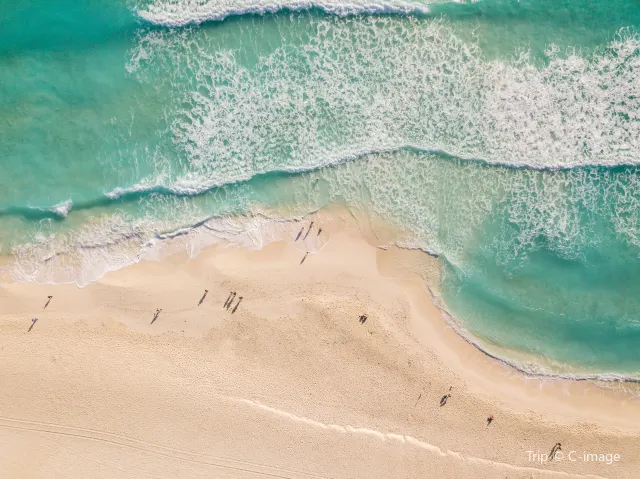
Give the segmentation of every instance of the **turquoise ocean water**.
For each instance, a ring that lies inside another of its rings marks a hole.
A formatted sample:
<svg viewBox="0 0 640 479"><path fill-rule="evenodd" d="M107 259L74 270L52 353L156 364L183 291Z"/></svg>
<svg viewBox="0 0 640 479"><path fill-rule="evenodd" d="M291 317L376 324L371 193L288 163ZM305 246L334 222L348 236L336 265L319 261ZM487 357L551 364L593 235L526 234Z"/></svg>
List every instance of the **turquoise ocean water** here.
<svg viewBox="0 0 640 479"><path fill-rule="evenodd" d="M640 378L640 3L636 0L486 0L459 2L250 0L31 0L20 2L0 0L0 253L5 256L4 278L45 282L75 282L82 287L108 271L133 263L168 237L190 236L201 230L225 239L252 228L259 244L259 225L288 220L337 202L397 226L397 244L436 253L443 268L441 291L448 310L488 351L515 359L527 356L526 370L565 375Z"/></svg>

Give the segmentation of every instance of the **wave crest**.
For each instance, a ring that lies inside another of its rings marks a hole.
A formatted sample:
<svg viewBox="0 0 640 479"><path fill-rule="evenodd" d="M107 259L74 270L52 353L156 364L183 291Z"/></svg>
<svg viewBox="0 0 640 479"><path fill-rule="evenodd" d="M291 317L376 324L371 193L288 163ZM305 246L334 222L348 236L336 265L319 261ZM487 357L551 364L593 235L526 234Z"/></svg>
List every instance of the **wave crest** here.
<svg viewBox="0 0 640 479"><path fill-rule="evenodd" d="M230 16L273 13L283 10L296 11L319 9L329 14L340 16L360 14L426 14L430 12L427 5L421 3L398 0L377 1L357 0L344 1L338 0L313 1L309 0L286 0L282 1L264 0L162 0L156 0L138 10L138 15L147 21L156 25L171 27L179 27L191 24L198 24L209 21L220 21Z"/></svg>

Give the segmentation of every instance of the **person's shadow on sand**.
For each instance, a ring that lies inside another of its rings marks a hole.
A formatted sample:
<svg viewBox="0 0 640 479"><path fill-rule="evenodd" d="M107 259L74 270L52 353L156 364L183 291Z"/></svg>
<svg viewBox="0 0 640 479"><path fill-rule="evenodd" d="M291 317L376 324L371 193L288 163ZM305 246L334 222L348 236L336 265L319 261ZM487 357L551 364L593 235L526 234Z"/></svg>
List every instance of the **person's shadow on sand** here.
<svg viewBox="0 0 640 479"><path fill-rule="evenodd" d="M560 449L561 451L561 443L556 443L553 447L549 455L549 459L552 460L556 457L555 456Z"/></svg>
<svg viewBox="0 0 640 479"><path fill-rule="evenodd" d="M241 295L238 300L238 301L235 306L232 310L231 313L234 314L238 308L239 305L243 299L243 298Z"/></svg>
<svg viewBox="0 0 640 479"><path fill-rule="evenodd" d="M198 305L199 307L202 304L206 297L208 293L208 290L205 289L204 293L199 302Z"/></svg>
<svg viewBox="0 0 640 479"><path fill-rule="evenodd" d="M28 330L29 333L31 331L38 320L38 318L32 318L32 323Z"/></svg>
<svg viewBox="0 0 640 479"><path fill-rule="evenodd" d="M157 319L162 310L163 309L157 309L153 318L151 322L152 325Z"/></svg>
<svg viewBox="0 0 640 479"><path fill-rule="evenodd" d="M232 299L235 295L235 292L230 292L230 293L225 302L223 306L223 308L227 308L227 307Z"/></svg>

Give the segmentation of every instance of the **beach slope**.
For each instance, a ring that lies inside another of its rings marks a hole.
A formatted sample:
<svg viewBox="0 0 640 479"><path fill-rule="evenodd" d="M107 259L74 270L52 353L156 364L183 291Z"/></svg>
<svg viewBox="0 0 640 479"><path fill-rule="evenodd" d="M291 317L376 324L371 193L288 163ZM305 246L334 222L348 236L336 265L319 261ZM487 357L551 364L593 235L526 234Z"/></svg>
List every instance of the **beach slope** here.
<svg viewBox="0 0 640 479"><path fill-rule="evenodd" d="M82 289L69 285L10 284L0 287L0 477L7 478L228 478L519 478L638 477L640 461L637 455L640 408L632 398L585 383L529 381L470 346L447 326L415 269L436 268L436 260L420 252L376 249L354 231L324 230L321 247L306 257L303 243L273 243L258 251L212 245L193 260L180 253L160 262L146 261L109 274ZM534 454L546 454L560 441L564 456L575 450L574 460L545 461ZM580 460L584 452L619 454L622 458L611 463ZM223 306L232 290L237 293L231 309ZM54 297L44 310L48 294Z"/></svg>

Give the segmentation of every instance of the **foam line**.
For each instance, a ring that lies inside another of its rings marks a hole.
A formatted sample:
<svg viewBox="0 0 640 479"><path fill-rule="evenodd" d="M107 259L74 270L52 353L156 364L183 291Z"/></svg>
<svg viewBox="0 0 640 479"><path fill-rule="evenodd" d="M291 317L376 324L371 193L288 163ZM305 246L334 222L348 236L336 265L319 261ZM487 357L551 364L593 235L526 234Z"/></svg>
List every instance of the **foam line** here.
<svg viewBox="0 0 640 479"><path fill-rule="evenodd" d="M21 206L10 206L0 210L0 216L20 216L30 220L51 219L61 220L67 217L73 206L73 202L70 199L49 207Z"/></svg>
<svg viewBox="0 0 640 479"><path fill-rule="evenodd" d="M158 0L138 10L138 15L145 20L156 25L171 27L180 27L191 24L199 24L210 21L220 21L230 16L259 15L281 11L299 11L317 9L329 14L340 16L344 16L360 14L429 14L429 8L424 4L399 0L381 1L352 0L347 2L333 0L321 1L297 0L288 0L277 2L266 0L224 0L220 1L208 0L201 1L187 0L168 1L164 0Z"/></svg>
<svg viewBox="0 0 640 479"><path fill-rule="evenodd" d="M490 163L483 159L460 157L436 148L424 148L412 145L407 145L395 148L373 149L356 151L334 159L326 163L295 167L284 167L261 173L222 180L212 180L204 178L198 181L182 179L178 179L171 184L165 185L156 182L144 181L128 187L117 187L104 193L104 196L84 201L76 201L68 200L50 207L34 207L10 206L0 210L0 216L16 216L34 220L50 218L61 220L67 217L71 210L79 211L106 206L111 203L120 202L134 202L151 195L185 197L191 197L201 195L216 189L244 183L246 184L279 175L295 176L341 165L352 161L356 161L374 155L400 152L404 151L437 155L447 159L474 162L478 162L489 165ZM522 165L503 165L507 167L520 168L528 168Z"/></svg>
<svg viewBox="0 0 640 479"><path fill-rule="evenodd" d="M572 170L597 166L607 169L615 169L638 166L634 163L611 165L531 165L516 163L501 163L491 162L483 158L465 157L437 148L422 147L414 145L405 145L394 148L374 149L357 151L335 159L325 164L275 169L271 171L220 181L203 179L199 181L187 181L179 179L170 185L152 184L146 181L127 187L118 187L104 193L105 196L86 201L76 202L69 200L50 207L34 207L10 206L0 210L0 216L21 216L27 219L42 219L47 218L64 219L72 211L80 211L105 206L113 202L134 202L151 195L186 197L198 196L219 188L257 181L280 175L294 176L339 166L346 163L360 160L372 156L393 153L407 152L436 155L442 159L467 163L477 163L484 166L540 171L555 171ZM432 255L438 254L419 246L414 246L415 249L421 249Z"/></svg>

